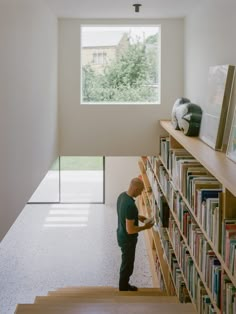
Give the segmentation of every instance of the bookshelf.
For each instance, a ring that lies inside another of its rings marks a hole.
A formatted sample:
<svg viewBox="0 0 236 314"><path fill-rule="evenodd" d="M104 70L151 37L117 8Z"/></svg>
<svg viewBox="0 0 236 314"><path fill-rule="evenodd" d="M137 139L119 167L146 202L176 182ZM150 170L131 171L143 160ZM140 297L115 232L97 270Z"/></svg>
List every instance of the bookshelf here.
<svg viewBox="0 0 236 314"><path fill-rule="evenodd" d="M139 165L144 183L147 197L144 203L148 204L148 209L144 213L148 216L155 216L157 224L151 231L151 239L158 237L158 244L154 249L161 248L158 253L161 275L163 279L163 289L177 295L181 301L192 302L197 312L202 314L207 313L236 313L236 164L229 160L223 152L215 151L196 137L187 137L180 131L174 129L170 121L160 121L164 136L160 139L160 155L151 157L141 157ZM163 212L168 212L168 224ZM178 290L181 281L182 295ZM204 193L204 203L201 198Z"/></svg>
<svg viewBox="0 0 236 314"><path fill-rule="evenodd" d="M178 291L170 265L167 261L168 257L167 257L163 243L163 236L160 231L160 228L153 228L146 231L146 241L149 253L149 258L151 266L152 273L154 286L157 286L161 288L169 295L173 296L178 295ZM152 189L151 184L146 172L146 158L142 157L139 162L139 166L144 184L145 189L140 198L139 203L139 209L142 214L148 217L153 216L153 203L155 199ZM155 264L155 267L152 266Z"/></svg>

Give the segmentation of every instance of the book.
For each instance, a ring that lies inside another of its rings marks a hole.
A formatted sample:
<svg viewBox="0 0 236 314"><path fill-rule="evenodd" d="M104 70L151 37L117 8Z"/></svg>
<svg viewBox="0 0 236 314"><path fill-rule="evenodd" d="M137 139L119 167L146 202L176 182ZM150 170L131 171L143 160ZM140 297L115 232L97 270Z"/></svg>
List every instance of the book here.
<svg viewBox="0 0 236 314"><path fill-rule="evenodd" d="M222 191L221 189L211 189L206 186L204 187L206 188L198 189L195 191L196 195L196 200L195 205L196 203L195 213L198 219L202 226L206 225L205 224L207 214L206 211L206 200L209 198L214 198L217 200L219 200L219 193L223 192Z"/></svg>
<svg viewBox="0 0 236 314"><path fill-rule="evenodd" d="M203 176L209 175L208 171L202 166L200 166L196 164L197 165L190 165L188 169L187 167L187 171L185 181L185 188L183 192L183 194L188 201L188 193L189 177L192 176Z"/></svg>
<svg viewBox="0 0 236 314"><path fill-rule="evenodd" d="M180 162L180 172L179 179L180 185L180 190L185 197L186 197L186 193L187 177L188 170L189 168L193 169L193 167L199 167L200 163L197 160L187 159L188 160L184 160L181 164Z"/></svg>
<svg viewBox="0 0 236 314"><path fill-rule="evenodd" d="M231 244L236 244L236 228L230 230L226 228L225 239L225 262L229 269L230 265Z"/></svg>
<svg viewBox="0 0 236 314"><path fill-rule="evenodd" d="M231 243L230 241L230 263L229 267L231 272L234 276L235 272L236 268L235 270L236 259L235 261L236 257L236 242L232 241Z"/></svg>
<svg viewBox="0 0 236 314"><path fill-rule="evenodd" d="M160 214L159 212L161 222L163 227L168 228L169 220L169 206L164 197L163 197L160 202L160 208L159 206Z"/></svg>
<svg viewBox="0 0 236 314"><path fill-rule="evenodd" d="M191 178L189 178L189 203L191 207L194 207L194 203L195 193L196 188L195 185L198 184L209 184L214 184L216 181L218 185L218 182L214 177L210 176L206 175L208 176L191 176Z"/></svg>
<svg viewBox="0 0 236 314"><path fill-rule="evenodd" d="M207 200L209 198L213 198L217 200L218 199L219 201L219 194L215 196L215 195L211 197L210 196L205 199L206 200L201 200L201 193L198 191L217 190L221 191L221 185L217 182L219 181L200 181L196 180L194 183L193 188L193 210L195 215L199 218L201 211L201 209L202 205L206 205L205 203L203 204L202 202Z"/></svg>
<svg viewBox="0 0 236 314"><path fill-rule="evenodd" d="M225 261L225 244L226 246L225 240L226 228L227 230L234 229L236 228L236 220L234 219L224 219L222 222L222 233L221 250L222 257Z"/></svg>

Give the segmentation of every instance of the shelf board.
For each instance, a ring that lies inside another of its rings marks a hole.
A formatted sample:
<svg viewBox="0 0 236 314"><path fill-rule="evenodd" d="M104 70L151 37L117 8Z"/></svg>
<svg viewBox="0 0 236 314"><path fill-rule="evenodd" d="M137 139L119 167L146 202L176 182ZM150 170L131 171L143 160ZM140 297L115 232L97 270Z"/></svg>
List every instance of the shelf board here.
<svg viewBox="0 0 236 314"><path fill-rule="evenodd" d="M225 153L218 151L216 151L209 146L203 142L197 137L189 137L185 135L182 131L176 130L175 131L170 121L161 120L160 125L180 144L194 157L219 181L221 182L223 186L227 189L236 197L236 164L228 158L227 158Z"/></svg>

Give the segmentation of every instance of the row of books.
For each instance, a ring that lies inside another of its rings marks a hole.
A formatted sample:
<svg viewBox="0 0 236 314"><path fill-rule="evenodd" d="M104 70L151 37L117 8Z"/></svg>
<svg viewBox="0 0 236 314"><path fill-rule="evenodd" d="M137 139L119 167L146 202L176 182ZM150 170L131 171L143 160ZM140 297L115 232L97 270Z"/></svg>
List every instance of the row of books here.
<svg viewBox="0 0 236 314"><path fill-rule="evenodd" d="M175 255L174 249L173 249L171 244L168 239L165 251L166 256L168 260L168 263L170 266L172 277L176 288L176 292L180 302L182 303L186 303L191 302L190 296L184 280L182 274L181 270L178 263L177 259Z"/></svg>
<svg viewBox="0 0 236 314"><path fill-rule="evenodd" d="M154 213L153 204L155 204L155 200L154 198L152 203L151 199L153 198L151 197L152 193L146 191L142 193L142 200L146 210L146 216L150 216L149 217L153 216ZM155 270L157 275L157 279L159 284L159 288L163 291L167 290L166 289L163 277L161 270L160 263L157 253L155 251L153 252L154 256Z"/></svg>
<svg viewBox="0 0 236 314"><path fill-rule="evenodd" d="M201 303L197 295L196 276L197 275L199 279L199 285L204 287L197 271L196 266L190 253L189 248L185 243L181 235L174 219L170 217L169 230L170 236L173 243L175 249L176 255L182 268L184 274L188 283L188 287L193 299L195 300L196 304L199 303L199 309L201 307L200 303L205 304L202 299ZM220 264L215 262L207 252L204 257L202 253L201 259L204 261L201 263L205 265L205 269L201 268L205 283L211 292L213 298L218 308L220 308L220 296L221 294L220 287L221 271ZM204 288L205 293L203 300L211 300ZM212 306L208 307L212 309ZM219 266L217 269L216 265Z"/></svg>
<svg viewBox="0 0 236 314"><path fill-rule="evenodd" d="M192 168L193 164L185 164L186 160L182 159L187 154L186 150L182 149L173 150L173 164L176 164L177 170L173 167L171 172L176 173L176 178L181 178L180 181L186 183L181 189L181 196L176 187L179 183L174 184L170 178L166 181L169 186L166 190L170 190L170 204L173 204L173 211L178 211L178 208L183 206L183 197L184 199L184 203L187 203L187 207L191 207L194 214L198 221L206 232L218 251L220 252L221 245L221 222L222 218L221 197L222 188L220 183L213 177L209 175L207 171L204 167ZM165 175L162 180L166 179ZM159 174L163 173L159 170ZM176 151L178 152L176 157Z"/></svg>
<svg viewBox="0 0 236 314"><path fill-rule="evenodd" d="M166 255L168 259L168 262L171 268L172 277L174 281L176 289L177 294L181 302L189 302L190 298L188 293L188 289L186 287L185 282L182 276L182 273L180 269L179 265L175 256L174 251L169 241L169 237L163 236L161 236L162 244ZM209 299L208 295L206 294L205 294L200 297L199 302L199 307L203 307L204 309L201 313L206 313L205 308L209 308L211 311L211 313L215 313L213 306L204 301L205 300ZM162 193L160 189L158 184L157 183L157 194L159 198ZM191 270L189 269L188 273L187 278L189 278L189 285L190 287ZM164 228L159 228L159 232L160 234L160 230L164 230ZM179 237L175 236L175 240ZM187 270L187 267L185 263L185 267ZM152 190L155 191L156 187ZM174 241L174 244L178 242Z"/></svg>
<svg viewBox="0 0 236 314"><path fill-rule="evenodd" d="M175 248L176 255L183 272L188 284L188 289L194 302L195 303L199 313L203 314L208 313L216 313L216 312L211 302L211 300L204 286L196 268L187 246L185 244L179 232L177 227L173 221L170 225L170 229L169 230L171 238Z"/></svg>
<svg viewBox="0 0 236 314"><path fill-rule="evenodd" d="M166 228L168 227L169 217L169 207L165 197L161 189L160 188L159 183L156 178L155 174L150 163L147 163L146 170L147 168L147 174L149 181L152 185L153 200L152 201L152 210L157 223L161 226Z"/></svg>
<svg viewBox="0 0 236 314"><path fill-rule="evenodd" d="M208 185L201 184L202 189L199 190L198 187L200 187L196 184L191 191L193 191L197 192L196 193L196 201L194 196L192 203L195 202L195 210L196 211L192 210L197 221L202 227L206 232L210 239L213 243L216 249L220 252L221 244L221 228L222 210L220 206L219 190L215 190L209 189ZM165 190L167 199L172 211L176 213L178 218L181 223L182 221L183 212L187 210L190 206L186 200L179 192L176 188L171 178L166 175L163 169L165 167L162 165L157 166L157 174L160 180L164 185L163 189ZM197 184L197 180L192 180L196 181Z"/></svg>
<svg viewBox="0 0 236 314"><path fill-rule="evenodd" d="M163 227L157 226L154 230L159 234L161 241L162 246L165 253L164 258L168 264L171 273L171 277L173 281L175 287L175 291L180 302L183 303L191 302L188 291L185 284L181 271L174 253L174 251L171 244L169 240L169 235L168 237L167 229Z"/></svg>
<svg viewBox="0 0 236 314"><path fill-rule="evenodd" d="M176 293L179 300L181 303L191 302L191 300L182 275L173 251L166 228L168 228L169 216L169 207L167 202L160 188L159 183L156 178L156 173L155 175L154 169L156 162L158 162L157 158L153 157L149 159L149 164L146 165L148 179L152 184L153 201L152 202L153 206L154 206L152 211L156 214L155 219L156 223L154 227L154 231L158 233L161 240L162 247L165 253L164 257L167 261L170 266L171 272L171 277L174 283Z"/></svg>
<svg viewBox="0 0 236 314"><path fill-rule="evenodd" d="M222 279L222 313L225 314L235 314L236 312L236 288L232 283L226 274L223 274Z"/></svg>
<svg viewBox="0 0 236 314"><path fill-rule="evenodd" d="M182 150L182 155L178 155L180 158L177 162L175 157L171 158L174 160L172 164L178 164L177 176L182 178L186 183L186 189L183 189L181 194L184 194L188 202L187 206L179 192L174 189L176 188L169 177L167 181L164 175L162 180L165 180L165 187L168 183L170 192L169 191L171 201L170 204L174 204L172 210L177 213L180 223L182 219L181 215L190 207L192 207L192 211L198 222L206 232L209 238L212 242L215 248L222 256L225 261L227 266L233 275L235 276L236 268L236 220L228 219L223 220L223 224L221 224L222 218L222 188L221 184L202 167L191 169L192 165L190 167L182 162L181 157L187 153ZM173 150L173 156L175 156L175 150ZM174 165L172 168L172 172L174 172ZM180 153L180 149L176 151ZM198 169L200 173L196 173ZM162 170L158 172L161 174Z"/></svg>
<svg viewBox="0 0 236 314"><path fill-rule="evenodd" d="M208 174L208 172L202 167L195 168L190 170L197 170L209 178L204 177L201 182L197 182L199 178L198 176L193 180L195 173L190 178L190 171L183 172L189 167L181 165L181 162L177 163L178 175L181 179L185 178L186 184L181 186L181 192L177 190L176 185L181 184L176 180L174 184L170 175L174 173L175 156L174 151L169 159L169 169L165 169L166 167L156 157L152 158L152 166L155 170L159 182L165 182L164 186L165 194L172 211L176 214L182 232L194 258L201 271L205 282L211 291L212 297L219 308L222 307L222 313L234 313L235 305L235 287L229 278L226 284L227 288L223 290L220 285L222 276L226 276L214 252L211 248L198 225L202 227L215 247L215 251L221 252L223 259L233 275L235 276L236 268L236 219L226 219L221 223L222 219L221 198L221 186L217 180ZM185 245L176 225L173 238L174 250L180 254L177 258L181 260L185 256L188 262L182 265L183 270L186 278L191 278L191 257ZM215 313L214 307L211 304L209 296L205 293L200 299L196 299L196 301L204 313ZM202 190L206 187L206 192L213 193L212 197L205 197L204 202L201 201ZM170 235L172 226L170 223L169 228ZM190 202L193 209L189 210ZM201 207L197 205L200 201ZM203 284L201 290L205 289ZM162 157L163 162L166 157ZM191 286L188 287L191 292ZM191 187L187 187L189 183Z"/></svg>

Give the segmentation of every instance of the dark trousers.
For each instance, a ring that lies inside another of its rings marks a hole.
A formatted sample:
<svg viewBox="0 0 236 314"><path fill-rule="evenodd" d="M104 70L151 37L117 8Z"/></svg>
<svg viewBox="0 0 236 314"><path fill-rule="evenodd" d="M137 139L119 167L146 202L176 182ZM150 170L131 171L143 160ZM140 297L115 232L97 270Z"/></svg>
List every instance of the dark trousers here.
<svg viewBox="0 0 236 314"><path fill-rule="evenodd" d="M122 258L120 270L119 289L120 290L128 290L130 276L132 275L134 267L135 253L137 241L137 239L133 239L127 243L119 244L120 248L121 246Z"/></svg>

